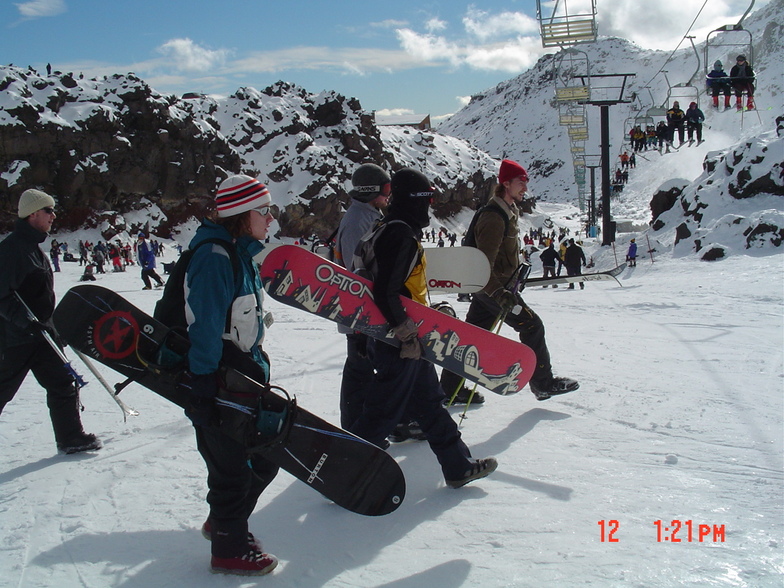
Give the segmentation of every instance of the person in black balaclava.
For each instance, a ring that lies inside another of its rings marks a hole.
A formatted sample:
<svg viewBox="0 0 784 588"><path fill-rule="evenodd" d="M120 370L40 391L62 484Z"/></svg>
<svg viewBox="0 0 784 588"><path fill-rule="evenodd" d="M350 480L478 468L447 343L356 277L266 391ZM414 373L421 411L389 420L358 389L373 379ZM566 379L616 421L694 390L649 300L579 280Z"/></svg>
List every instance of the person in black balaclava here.
<svg viewBox="0 0 784 588"><path fill-rule="evenodd" d="M473 459L452 417L443 405L444 396L433 364L422 358L422 346L418 337L417 326L407 314L400 300L401 295L427 305L427 290L425 272L425 254L421 244L422 230L429 225L429 207L435 191L426 176L416 170L405 168L393 175L391 183L392 195L387 216L357 255L373 281L373 293L376 303L401 344L400 348L375 340L368 341L368 354L375 370L374 385L367 391L361 416L349 427L349 431L379 446L387 446L387 437L406 414L418 422L440 464L447 486L456 488L488 475L497 468L495 458Z"/></svg>

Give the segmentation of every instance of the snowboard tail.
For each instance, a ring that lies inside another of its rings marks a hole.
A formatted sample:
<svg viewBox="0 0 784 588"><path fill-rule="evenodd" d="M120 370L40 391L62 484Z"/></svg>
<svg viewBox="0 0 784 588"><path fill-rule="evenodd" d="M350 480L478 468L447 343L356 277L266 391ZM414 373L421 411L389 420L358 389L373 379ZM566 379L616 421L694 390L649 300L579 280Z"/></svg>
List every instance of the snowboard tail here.
<svg viewBox="0 0 784 588"><path fill-rule="evenodd" d="M300 247L283 245L275 248L264 257L260 267L261 278L269 295L282 303L312 313L389 344L399 346L381 312L373 301L373 283ZM524 344L510 340L408 299L400 297L406 313L418 326L418 334L424 350L423 358L501 395L515 394L527 384L536 366L535 353Z"/></svg>
<svg viewBox="0 0 784 588"><path fill-rule="evenodd" d="M359 514L374 516L389 514L400 505L405 495L405 479L396 461L380 448L333 425L297 405L279 388L254 381L229 357L220 370L223 382L217 403L222 422L221 430L246 445L249 453L259 454L293 475L342 507ZM181 385L189 343L185 337L155 320L112 291L95 285L79 285L68 291L57 306L53 318L58 332L69 345L178 405L184 408L188 403L188 393Z"/></svg>
<svg viewBox="0 0 784 588"><path fill-rule="evenodd" d="M621 284L617 278L628 265L624 263L611 270L584 274L573 276L564 276L541 278L528 278L525 282L525 287L545 286L570 283L575 283L593 281L615 280L620 286Z"/></svg>

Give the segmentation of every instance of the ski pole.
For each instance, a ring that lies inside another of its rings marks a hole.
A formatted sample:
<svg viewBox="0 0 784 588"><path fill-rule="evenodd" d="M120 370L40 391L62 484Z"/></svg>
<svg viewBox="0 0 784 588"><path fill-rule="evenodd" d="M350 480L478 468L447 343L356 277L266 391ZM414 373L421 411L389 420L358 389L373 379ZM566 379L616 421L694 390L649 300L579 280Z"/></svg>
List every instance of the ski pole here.
<svg viewBox="0 0 784 588"><path fill-rule="evenodd" d="M55 352L63 363L64 367L73 378L78 390L84 387L88 384L78 372L77 372L63 352L47 330L41 330L42 335L49 345ZM25 310L28 318L31 321L40 322L30 308L15 290L15 295ZM123 411L125 420L125 414L137 414L139 413L124 405L124 403L112 393L107 386L107 390ZM85 362L89 369L101 380L103 379L92 366ZM82 355L77 351L77 355Z"/></svg>
<svg viewBox="0 0 784 588"><path fill-rule="evenodd" d="M115 393L112 388L99 372L93 363L88 357L78 350L74 349L75 353L94 375L122 410L124 422L127 422L127 416L138 416L140 412L126 405L118 396L119 392Z"/></svg>

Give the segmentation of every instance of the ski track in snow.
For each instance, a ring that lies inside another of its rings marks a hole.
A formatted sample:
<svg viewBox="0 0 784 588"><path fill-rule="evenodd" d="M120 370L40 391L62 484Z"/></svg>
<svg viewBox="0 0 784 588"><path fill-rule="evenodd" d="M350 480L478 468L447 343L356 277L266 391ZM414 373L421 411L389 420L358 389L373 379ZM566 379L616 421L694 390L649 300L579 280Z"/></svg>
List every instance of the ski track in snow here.
<svg viewBox="0 0 784 588"><path fill-rule="evenodd" d="M584 290L530 288L523 293L527 303L544 319L555 372L580 379L580 391L544 402L536 402L527 390L507 398L485 391L486 405L469 409L460 429L474 456L496 455L501 466L490 478L455 491L445 488L435 458L423 443L394 444L390 450L406 473L408 496L399 510L383 518L361 517L339 509L284 472L273 481L250 520L251 528L282 561L277 571L257 582L271 587L334 586L434 587L469 586L779 586L783 567L782 481L782 269L779 257L755 258L736 256L716 264L664 257L653 264L642 258L615 283L588 283ZM209 546L198 530L206 514L204 469L182 410L137 385L126 388L121 397L142 414L123 421L118 409L78 361L73 362L91 384L83 391L85 428L100 435L106 446L97 454L56 456L43 393L30 377L0 418L0 440L5 448L0 463L0 585L15 587L250 586L253 580L212 576L208 571ZM266 306L277 318L264 344L272 359L273 382L287 389L304 406L331 421L339 421L338 394L346 341L333 324L267 299ZM725 526L724 542L680 543L658 542L654 520ZM118 290L149 312L161 291L141 292L137 270L98 277L101 284ZM78 266L68 263L56 278L58 296L77 281ZM599 521L619 521L615 542L601 541ZM602 268L614 265L607 251L592 251ZM440 295L464 315L468 305ZM122 378L98 366L111 384ZM463 407L449 409L458 420Z"/></svg>

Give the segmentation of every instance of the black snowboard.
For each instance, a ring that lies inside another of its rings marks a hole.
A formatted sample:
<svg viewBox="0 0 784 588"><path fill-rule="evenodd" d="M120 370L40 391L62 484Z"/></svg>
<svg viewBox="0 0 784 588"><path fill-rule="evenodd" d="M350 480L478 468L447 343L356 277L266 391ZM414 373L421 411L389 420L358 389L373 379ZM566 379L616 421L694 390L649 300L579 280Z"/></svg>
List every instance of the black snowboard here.
<svg viewBox="0 0 784 588"><path fill-rule="evenodd" d="M241 397L250 386L255 392L264 387L261 407L251 407L255 421L252 438L244 437L250 452L258 453L287 471L342 507L360 514L374 516L388 514L399 506L405 496L405 479L397 462L383 450L327 422L290 402L283 396L255 382L236 369L223 366L222 370L227 389ZM178 384L184 373L181 360L188 346L187 339L144 313L115 292L96 285L79 285L70 289L56 307L53 319L59 334L70 345L87 356L95 359L182 407L186 405L187 395ZM270 437L267 430L262 435L264 409L288 413L283 430ZM233 409L220 408L222 414Z"/></svg>

